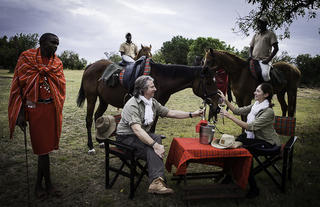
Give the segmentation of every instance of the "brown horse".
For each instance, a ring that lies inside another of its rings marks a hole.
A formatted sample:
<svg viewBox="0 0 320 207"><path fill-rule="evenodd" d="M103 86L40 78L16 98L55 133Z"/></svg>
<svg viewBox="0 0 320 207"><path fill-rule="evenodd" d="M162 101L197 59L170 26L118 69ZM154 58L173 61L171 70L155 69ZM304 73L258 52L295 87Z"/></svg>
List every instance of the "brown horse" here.
<svg viewBox="0 0 320 207"><path fill-rule="evenodd" d="M249 67L249 62L242 59L233 54L229 53L225 51L220 51L214 50L210 48L205 54L203 66L214 72L218 68L222 68L228 73L231 89L233 93L236 98L236 102L239 107L249 105L254 96L253 92L260 83L250 74ZM281 106L283 117L288 111L288 116L293 117L296 109L297 89L300 81L301 73L298 68L294 66L284 62L278 62L273 65L273 69L278 70L282 72L286 80L284 84L280 85L273 85L274 91ZM285 93L287 93L288 99L288 106L285 100Z"/></svg>
<svg viewBox="0 0 320 207"><path fill-rule="evenodd" d="M152 57L151 48L152 50L152 46L150 43L150 47L144 46L141 44L141 48L138 53L134 59L134 60L138 60L140 57L144 56L152 58L150 57Z"/></svg>
<svg viewBox="0 0 320 207"><path fill-rule="evenodd" d="M154 80L157 91L154 97L163 105L165 105L171 95L186 88L193 88L193 92L198 96L205 100L214 111L217 107L217 89L213 78L213 74L201 67L177 65L172 65L158 64L150 61L151 70L150 75ZM98 81L107 66L113 62L105 60L99 60L86 68L83 75L80 89L78 95L77 104L80 108L87 98L87 105L86 126L87 130L89 151L93 151L92 134L91 136L92 118L97 98L99 96L99 105L94 115L94 120L95 120L104 114L109 104L118 108L123 108L125 101L124 101L128 91L120 84L113 87L109 87L101 81Z"/></svg>

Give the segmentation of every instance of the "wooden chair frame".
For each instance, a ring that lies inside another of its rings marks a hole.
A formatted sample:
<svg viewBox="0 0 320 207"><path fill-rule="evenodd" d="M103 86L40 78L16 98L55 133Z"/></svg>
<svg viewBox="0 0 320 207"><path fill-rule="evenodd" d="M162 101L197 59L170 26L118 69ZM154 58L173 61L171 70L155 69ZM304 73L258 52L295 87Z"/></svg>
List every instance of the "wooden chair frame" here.
<svg viewBox="0 0 320 207"><path fill-rule="evenodd" d="M276 131L279 135L288 136L290 137L287 142L280 147L275 147L272 149L253 149L251 152L258 165L252 169L254 176L262 171L265 171L275 184L284 192L285 192L286 181L292 179L292 173L293 157L294 145L298 138L295 134L296 119L293 117L286 117L276 116L274 126ZM276 173L271 173L269 169L271 166ZM283 166L279 167L279 163L282 159L282 165Z"/></svg>

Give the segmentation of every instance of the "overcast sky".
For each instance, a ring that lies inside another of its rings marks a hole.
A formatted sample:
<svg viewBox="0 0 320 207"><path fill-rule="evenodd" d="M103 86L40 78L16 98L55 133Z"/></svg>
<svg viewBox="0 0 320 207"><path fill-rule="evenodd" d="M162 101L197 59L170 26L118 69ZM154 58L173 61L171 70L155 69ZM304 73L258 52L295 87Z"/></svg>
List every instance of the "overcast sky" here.
<svg viewBox="0 0 320 207"><path fill-rule="evenodd" d="M88 0L0 0L0 36L12 36L18 33L31 34L36 32L40 35L46 32L56 33L61 41L57 53L61 54L64 50L72 50L90 62L105 58L104 52L118 52L120 44L125 41L125 33L131 32L133 42L139 45L152 45L152 53L161 48L163 42L169 41L175 36L180 35L186 38L208 37L217 38L240 50L249 45L253 32L248 38L232 32L237 17L246 15L253 7L244 0L161 0ZM320 54L319 15L315 20L299 19L290 27L291 39L279 41L280 55L282 51L287 51L289 55L294 57L300 54L308 53L312 55ZM274 31L277 35L281 32Z"/></svg>

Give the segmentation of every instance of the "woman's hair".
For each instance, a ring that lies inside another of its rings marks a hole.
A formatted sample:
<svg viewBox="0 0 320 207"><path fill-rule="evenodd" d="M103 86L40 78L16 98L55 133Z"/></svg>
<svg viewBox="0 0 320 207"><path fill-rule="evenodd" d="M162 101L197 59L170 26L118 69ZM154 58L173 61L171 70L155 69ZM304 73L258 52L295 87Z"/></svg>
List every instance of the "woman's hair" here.
<svg viewBox="0 0 320 207"><path fill-rule="evenodd" d="M264 83L260 84L260 87L264 94L268 93L269 94L268 97L265 98L269 101L270 106L269 104L269 107L273 107L275 105L272 102L273 92L273 88L271 84L267 83Z"/></svg>
<svg viewBox="0 0 320 207"><path fill-rule="evenodd" d="M136 98L140 96L138 95L144 95L144 90L145 92L148 88L147 80L148 81L152 81L153 83L154 79L152 77L144 75L143 75L139 77L138 77L135 82L134 90L133 94Z"/></svg>

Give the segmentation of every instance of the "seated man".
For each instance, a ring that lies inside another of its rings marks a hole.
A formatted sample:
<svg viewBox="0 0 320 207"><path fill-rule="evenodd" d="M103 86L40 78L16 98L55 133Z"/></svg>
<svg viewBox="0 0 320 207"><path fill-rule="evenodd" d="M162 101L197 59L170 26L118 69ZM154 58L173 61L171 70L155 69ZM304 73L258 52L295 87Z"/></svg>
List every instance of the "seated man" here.
<svg viewBox="0 0 320 207"><path fill-rule="evenodd" d="M125 37L126 37L126 42L123 42L120 46L120 47L119 51L123 60L123 61L128 62L134 62L134 59L138 53L138 48L132 41L132 37L131 33L127 33Z"/></svg>
<svg viewBox="0 0 320 207"><path fill-rule="evenodd" d="M160 136L150 133L151 128L154 120L157 115L163 117L176 118L181 119L185 118L199 116L203 114L203 110L198 110L194 112L187 112L176 110L170 110L160 104L157 100L153 98L156 91L153 78L149 76L141 76L135 81L134 96L130 98L123 108L120 121L117 128L117 141L118 141L136 148L136 156L141 158L147 161L148 167L149 182L151 183L148 190L149 193L162 194L170 194L174 192L172 189L167 187L165 183L163 158L164 156L165 150Z"/></svg>

